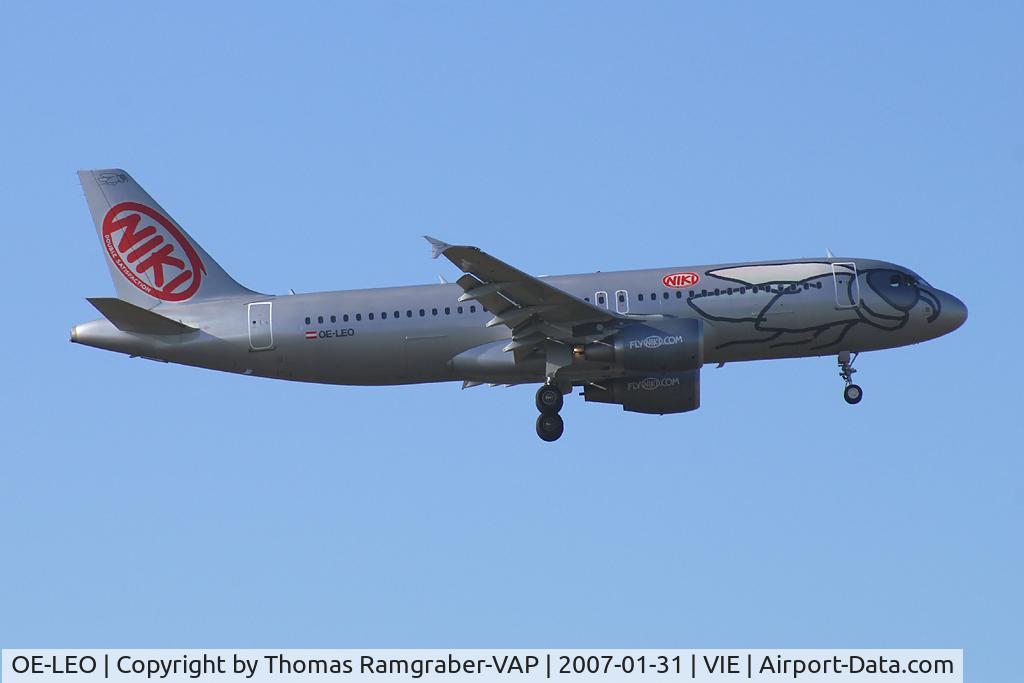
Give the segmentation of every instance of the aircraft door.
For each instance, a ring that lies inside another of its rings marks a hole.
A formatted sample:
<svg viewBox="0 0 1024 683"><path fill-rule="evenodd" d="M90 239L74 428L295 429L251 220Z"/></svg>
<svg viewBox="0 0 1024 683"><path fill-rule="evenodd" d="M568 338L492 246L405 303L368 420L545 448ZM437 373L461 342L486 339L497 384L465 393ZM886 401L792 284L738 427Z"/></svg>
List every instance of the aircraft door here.
<svg viewBox="0 0 1024 683"><path fill-rule="evenodd" d="M250 347L251 351L267 350L273 348L272 315L272 302L261 302L248 304L248 326Z"/></svg>
<svg viewBox="0 0 1024 683"><path fill-rule="evenodd" d="M629 301L628 292L625 290L617 290L615 293L615 300L616 312L620 314L625 314L629 312Z"/></svg>
<svg viewBox="0 0 1024 683"><path fill-rule="evenodd" d="M860 303L859 283L856 264L852 262L832 263L833 278L835 289L836 308L854 308Z"/></svg>

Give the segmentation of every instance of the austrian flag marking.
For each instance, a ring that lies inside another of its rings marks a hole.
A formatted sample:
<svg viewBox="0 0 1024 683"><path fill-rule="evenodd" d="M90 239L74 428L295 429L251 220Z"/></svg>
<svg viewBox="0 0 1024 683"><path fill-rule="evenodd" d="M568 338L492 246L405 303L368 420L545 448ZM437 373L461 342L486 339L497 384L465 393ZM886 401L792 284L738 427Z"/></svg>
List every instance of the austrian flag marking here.
<svg viewBox="0 0 1024 683"><path fill-rule="evenodd" d="M105 249L114 264L126 279L146 294L165 301L174 302L184 301L194 296L199 289L205 269L193 246L169 219L151 207L133 202L122 202L110 208L104 218L102 226L102 238Z"/></svg>
<svg viewBox="0 0 1024 683"><path fill-rule="evenodd" d="M687 288L696 285L700 280L700 276L694 272L678 272L663 276L662 281L666 287L675 288Z"/></svg>
<svg viewBox="0 0 1024 683"><path fill-rule="evenodd" d="M313 340L317 339L318 334L317 331L306 331L305 334L305 338L308 340Z"/></svg>

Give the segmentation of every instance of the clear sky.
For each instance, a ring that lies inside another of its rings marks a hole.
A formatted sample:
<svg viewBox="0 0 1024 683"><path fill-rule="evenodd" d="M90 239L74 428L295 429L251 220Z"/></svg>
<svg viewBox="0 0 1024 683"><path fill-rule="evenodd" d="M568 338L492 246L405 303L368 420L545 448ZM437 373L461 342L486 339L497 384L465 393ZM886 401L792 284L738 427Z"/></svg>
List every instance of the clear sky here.
<svg viewBox="0 0 1024 683"><path fill-rule="evenodd" d="M267 3L5 3L0 6L0 204L4 239L0 486L0 644L7 646L963 646L970 680L1011 680L1022 643L1024 475L1021 459L1021 317L1016 276L1024 226L1024 11L1020 3ZM69 344L69 326L98 316L83 298L114 292L74 170L125 167L243 285L275 293L433 282L454 267L431 259L422 234L478 245L531 273L546 274L838 254L895 260L966 301L971 317L961 331L917 347L866 354L857 362L866 399L855 408L844 404L833 357L730 365L703 373L703 408L692 414L652 418L568 397L564 439L549 446L535 436L532 387L460 390L457 384L391 388L352 388L281 383L155 363Z"/></svg>

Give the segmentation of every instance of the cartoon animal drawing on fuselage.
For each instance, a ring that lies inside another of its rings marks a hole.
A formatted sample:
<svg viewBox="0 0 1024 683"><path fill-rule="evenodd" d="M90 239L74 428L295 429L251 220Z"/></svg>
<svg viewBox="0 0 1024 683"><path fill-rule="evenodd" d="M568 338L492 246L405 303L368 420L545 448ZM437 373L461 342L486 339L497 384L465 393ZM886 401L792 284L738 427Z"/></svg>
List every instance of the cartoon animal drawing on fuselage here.
<svg viewBox="0 0 1024 683"><path fill-rule="evenodd" d="M730 267L707 271L702 281L703 289L688 299L689 306L706 319L715 322L750 324L767 336L755 339L742 339L723 342L717 348L739 345L772 342L771 347L806 346L808 350L822 350L839 344L856 325L865 324L882 330L895 331L906 325L915 306L922 300L928 305L927 320L932 323L941 312L938 298L922 286L916 278L893 268L876 268L857 271L853 263L800 262ZM794 312L807 309L804 299L815 298L821 302L820 314L810 318ZM723 301L723 297L732 297L734 293L742 295L730 301Z"/></svg>

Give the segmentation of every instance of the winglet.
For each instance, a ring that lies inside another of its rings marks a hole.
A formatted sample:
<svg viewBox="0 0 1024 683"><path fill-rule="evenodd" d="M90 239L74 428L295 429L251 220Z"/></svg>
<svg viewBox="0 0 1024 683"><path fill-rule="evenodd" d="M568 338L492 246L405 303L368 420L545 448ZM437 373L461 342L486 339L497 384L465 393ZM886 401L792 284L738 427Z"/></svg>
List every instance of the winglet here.
<svg viewBox="0 0 1024 683"><path fill-rule="evenodd" d="M424 238L430 243L432 250L432 258L435 259L442 255L444 251L450 247L451 245L429 236L424 235Z"/></svg>

